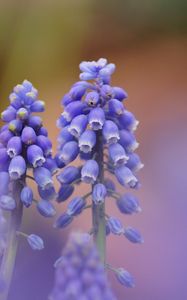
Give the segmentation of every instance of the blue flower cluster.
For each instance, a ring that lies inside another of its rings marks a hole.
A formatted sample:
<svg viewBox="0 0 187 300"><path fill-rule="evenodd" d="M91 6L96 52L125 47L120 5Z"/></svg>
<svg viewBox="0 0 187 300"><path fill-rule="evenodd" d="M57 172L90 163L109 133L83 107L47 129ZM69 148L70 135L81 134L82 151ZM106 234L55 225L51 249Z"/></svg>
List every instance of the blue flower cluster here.
<svg viewBox="0 0 187 300"><path fill-rule="evenodd" d="M70 237L66 246L63 251L62 257L59 258L55 264L56 272L55 285L50 297L51 300L77 300L75 299L84 300L115 300L116 298L113 294L108 283L103 264L100 262L99 255L96 248L91 241L89 234L73 233Z"/></svg>
<svg viewBox="0 0 187 300"><path fill-rule="evenodd" d="M84 182L91 185L91 189L90 193L84 196L73 198L69 204L66 212L57 219L55 226L59 228L64 228L72 222L73 218L82 212L88 206L86 199L91 195L91 207L96 206L100 206L107 203L106 198L109 197L114 199L119 210L123 214L133 214L141 211L138 200L133 194L127 193L122 195L117 192L114 182L110 178L105 178L105 172L115 176L117 182L126 188L136 190L140 185L139 181L137 177L137 173L143 166L139 156L134 152L139 145L135 137L134 132L137 128L138 122L133 114L125 108L123 102L127 97L126 91L119 87L111 86L111 76L115 69L115 65L108 63L106 59L101 58L97 61L87 62L85 61L80 64L80 80L73 85L70 90L62 99L63 112L57 122L57 126L61 129L58 139L58 153L56 156L56 162L59 168L64 168L57 177L61 185L57 198L58 202L67 200L72 194L76 183ZM111 231L112 234L123 235L130 241L134 243L142 243L143 239L139 231L131 227L124 228L119 219L106 215L105 214L106 233L107 236ZM78 158L85 162L79 167L68 165ZM129 284L125 286L134 286Z"/></svg>
<svg viewBox="0 0 187 300"><path fill-rule="evenodd" d="M45 107L44 101L38 100L38 92L29 81L24 80L22 84L15 86L12 93L9 95L10 105L1 114L1 119L5 124L0 130L0 208L9 211L15 210L19 205L18 200L26 207L30 207L33 202L36 202L37 208L40 214L47 217L51 217L55 214L55 210L53 206L48 200L49 200L56 196L52 176L57 168L55 161L52 157L52 143L48 137L48 133L45 127L43 126L41 117L32 113L36 113L43 112ZM33 179L37 183L39 195L42 201L37 202L34 198L32 189L29 185L28 181ZM18 199L15 199L15 193L16 185L22 185Z"/></svg>

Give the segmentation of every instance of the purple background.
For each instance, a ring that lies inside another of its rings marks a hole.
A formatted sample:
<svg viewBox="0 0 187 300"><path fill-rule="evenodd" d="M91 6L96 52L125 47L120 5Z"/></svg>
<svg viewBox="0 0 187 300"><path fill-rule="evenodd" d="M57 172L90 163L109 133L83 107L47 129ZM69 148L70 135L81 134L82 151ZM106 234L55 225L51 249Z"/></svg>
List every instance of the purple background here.
<svg viewBox="0 0 187 300"><path fill-rule="evenodd" d="M6 108L8 95L15 84L27 77L39 89L39 96L47 102L43 123L49 127L50 136L55 144L58 131L55 126L55 121L61 112L60 99L78 77L78 65L81 60L91 60L106 57L118 66L113 80L114 84L123 86L128 92L127 108L134 112L140 124L136 134L141 146L138 150L146 167L140 173L142 188L137 192L143 210L141 214L129 217L121 216L110 199L107 204L108 211L119 216L125 225L131 225L140 229L145 239L144 245L133 245L122 237L109 237L107 242L108 252L108 261L115 266L122 266L129 270L136 278L136 288L129 290L122 287L114 279L113 274L109 275L112 286L119 300L127 299L132 300L166 300L187 300L187 171L187 112L186 95L187 61L186 56L187 46L185 12L185 1L140 1L112 1L28 1L28 7L24 1L0 1L0 36L1 40L0 51L0 109ZM25 241L21 240L15 272L9 300L45 300L53 285L54 272L52 264L59 255L70 231L77 228L90 229L90 215L86 213L76 220L67 230L57 231L51 227L52 222L39 216L34 208L25 211L23 231L30 233L34 232L41 235L45 240L46 247L43 252L32 252ZM58 205L58 213L64 211L67 204Z"/></svg>

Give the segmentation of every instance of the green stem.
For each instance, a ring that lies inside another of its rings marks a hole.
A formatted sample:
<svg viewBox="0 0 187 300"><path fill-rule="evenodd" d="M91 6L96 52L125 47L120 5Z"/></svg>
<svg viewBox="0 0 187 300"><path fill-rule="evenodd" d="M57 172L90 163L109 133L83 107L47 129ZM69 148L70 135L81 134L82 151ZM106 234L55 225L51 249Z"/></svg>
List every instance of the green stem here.
<svg viewBox="0 0 187 300"><path fill-rule="evenodd" d="M8 296L10 286L14 269L16 258L18 243L18 241L17 230L18 232L21 224L23 210L23 206L20 200L20 193L23 185L18 182L14 182L13 185L13 196L16 201L16 209L14 209L11 213L9 222L9 226L7 236L7 243L6 248L3 255L0 271L1 277L5 283L5 288L0 294L0 300L6 300Z"/></svg>
<svg viewBox="0 0 187 300"><path fill-rule="evenodd" d="M105 203L104 203L97 205L93 202L92 207L92 216L94 232L94 240L98 249L100 256L100 258L104 265L105 261L105 257L106 239L106 234L105 213ZM97 137L97 141L96 150L97 156L96 160L99 166L100 170L98 181L102 183L104 179L103 158L103 150L102 133L98 131Z"/></svg>

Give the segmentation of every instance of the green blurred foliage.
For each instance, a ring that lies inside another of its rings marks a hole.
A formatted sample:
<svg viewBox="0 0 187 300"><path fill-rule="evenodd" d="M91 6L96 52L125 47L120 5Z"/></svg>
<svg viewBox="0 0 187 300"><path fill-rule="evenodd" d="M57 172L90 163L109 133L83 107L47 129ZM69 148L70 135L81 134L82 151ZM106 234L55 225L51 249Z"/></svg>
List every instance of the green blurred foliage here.
<svg viewBox="0 0 187 300"><path fill-rule="evenodd" d="M133 44L142 43L147 39L154 39L156 35L163 36L163 34L181 34L186 32L187 26L186 11L187 13L187 0L107 0L25 0L0 0L0 110L3 106L3 100L9 93L15 84L20 82L26 77L39 87L43 83L48 84L52 84L56 81L64 82L69 78L76 78L78 70L75 70L75 65L77 66L80 60L96 58L101 53L110 57L110 52L115 51L122 51L123 48L127 49Z"/></svg>

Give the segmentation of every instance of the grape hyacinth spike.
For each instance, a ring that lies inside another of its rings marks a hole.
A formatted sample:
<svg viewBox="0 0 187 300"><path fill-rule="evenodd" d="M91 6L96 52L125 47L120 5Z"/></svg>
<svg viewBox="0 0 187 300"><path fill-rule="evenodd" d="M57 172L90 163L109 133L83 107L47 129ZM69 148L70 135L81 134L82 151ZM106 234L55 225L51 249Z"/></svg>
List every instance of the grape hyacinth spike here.
<svg viewBox="0 0 187 300"><path fill-rule="evenodd" d="M70 236L61 256L55 263L56 270L54 287L49 299L52 300L58 300L62 299L66 300L71 299L108 300L116 300L116 297L114 296L108 283L104 267L100 260L98 252L95 246L92 242L89 234L83 233L72 233Z"/></svg>
<svg viewBox="0 0 187 300"><path fill-rule="evenodd" d="M44 112L45 106L44 102L38 99L38 92L29 81L24 80L22 84L16 85L9 97L10 104L1 114L1 120L6 124L0 128L0 179L1 183L0 190L0 209L5 210L9 212L9 227L6 233L6 246L3 252L2 259L0 266L0 277L5 283L5 289L0 292L0 299L3 300L7 299L8 291L14 267L18 243L19 236L24 237L32 249L43 250L43 242L41 238L35 234L29 235L20 232L21 222L22 224L23 207L28 208L32 205L37 203L30 185L30 180L34 180L38 189L38 197L41 199L36 206L37 210L42 216L49 217L54 216L55 212L53 204L48 201L47 195L52 194L50 189L54 189L52 175L57 170L57 166L55 160L52 156L52 145L47 132L43 125L41 117L34 115L34 113ZM57 193L53 191L53 199Z"/></svg>
<svg viewBox="0 0 187 300"><path fill-rule="evenodd" d="M112 63L108 63L106 59L102 58L97 61L83 61L80 65L80 81L74 83L67 94L63 97L61 102L63 111L57 122L60 132L58 139L58 152L55 158L58 167L62 169L57 177L60 183L60 188L57 198L58 203L68 200L72 195L76 185L86 184L89 190L85 195L79 194L79 196L72 199L66 210L62 215L58 217L54 225L55 228L64 228L72 223L73 219L91 207L92 215L92 228L89 232L93 235L102 263L106 264L105 258L106 246L106 236L111 233L125 237L129 241L133 243L142 243L143 239L139 231L134 228L127 226L125 228L120 220L114 216L109 216L106 211L108 200L109 197L115 202L118 209L124 215L130 215L141 211L138 199L129 190L136 190L141 186L137 177L137 171L141 169L143 165L138 155L134 153L138 146L134 133L139 123L131 112L127 111L123 103L128 97L127 92L120 87L112 86L111 81L111 76L115 70L115 65ZM121 283L128 287L134 287L129 272L121 268L116 271L116 276ZM117 184L121 185L129 191L122 194L117 191ZM113 181L112 176L116 182Z"/></svg>

